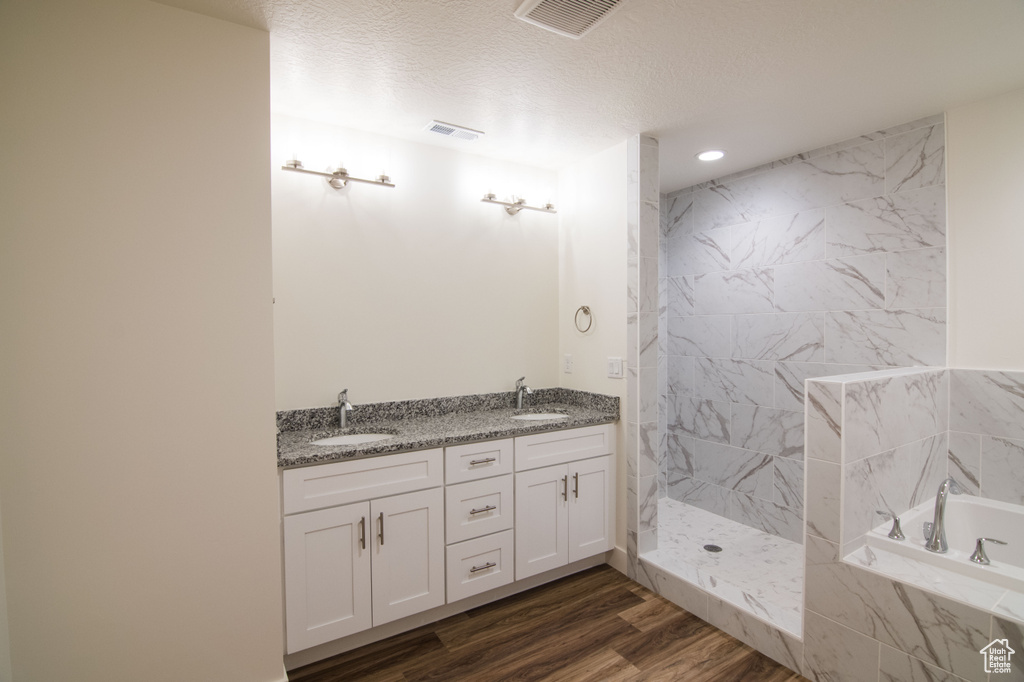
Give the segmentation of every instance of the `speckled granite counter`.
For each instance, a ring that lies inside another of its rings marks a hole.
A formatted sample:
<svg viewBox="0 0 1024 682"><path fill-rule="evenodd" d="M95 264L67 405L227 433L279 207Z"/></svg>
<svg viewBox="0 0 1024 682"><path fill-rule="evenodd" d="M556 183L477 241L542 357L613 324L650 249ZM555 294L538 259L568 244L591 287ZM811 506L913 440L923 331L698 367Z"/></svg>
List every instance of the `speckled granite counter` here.
<svg viewBox="0 0 1024 682"><path fill-rule="evenodd" d="M349 424L344 430L339 428L338 408L334 407L278 412L278 467L286 468L381 455L614 422L619 417L619 398L561 388L535 390L524 402L524 410L514 410L514 394L510 392L434 399L355 405L348 418ZM386 440L358 445L338 446L314 446L311 441L342 434L389 433L395 436ZM567 415L565 419L531 421L513 420L513 414L555 412Z"/></svg>

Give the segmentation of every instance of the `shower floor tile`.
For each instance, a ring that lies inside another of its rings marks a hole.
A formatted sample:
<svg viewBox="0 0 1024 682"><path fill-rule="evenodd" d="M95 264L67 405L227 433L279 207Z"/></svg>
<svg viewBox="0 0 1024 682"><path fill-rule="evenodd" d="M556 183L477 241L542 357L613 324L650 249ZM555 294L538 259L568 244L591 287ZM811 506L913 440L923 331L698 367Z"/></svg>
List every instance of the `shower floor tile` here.
<svg viewBox="0 0 1024 682"><path fill-rule="evenodd" d="M658 550L642 554L642 559L796 636L801 637L804 575L804 545L766 533L692 506L666 498L661 498L658 510ZM707 544L719 545L723 551L717 553L702 549Z"/></svg>

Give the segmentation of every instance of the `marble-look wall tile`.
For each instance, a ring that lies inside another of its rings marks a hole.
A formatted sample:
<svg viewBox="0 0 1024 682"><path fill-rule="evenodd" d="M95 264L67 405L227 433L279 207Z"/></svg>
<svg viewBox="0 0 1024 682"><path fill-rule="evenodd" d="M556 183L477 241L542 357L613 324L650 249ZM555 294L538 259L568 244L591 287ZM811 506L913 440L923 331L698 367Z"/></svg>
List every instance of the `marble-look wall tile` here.
<svg viewBox="0 0 1024 682"><path fill-rule="evenodd" d="M731 354L731 317L726 315L698 315L687 317L668 317L668 351L671 356L692 356L728 358Z"/></svg>
<svg viewBox="0 0 1024 682"><path fill-rule="evenodd" d="M651 367L641 367L638 371L638 409L637 422L656 422L658 418L658 369L656 365Z"/></svg>
<svg viewBox="0 0 1024 682"><path fill-rule="evenodd" d="M638 533L657 530L657 475L641 477L638 481L637 501L638 505ZM658 545L655 540L653 549Z"/></svg>
<svg viewBox="0 0 1024 682"><path fill-rule="evenodd" d="M669 239L675 237L692 233L693 229L693 192L689 189L688 189L666 195L662 203L662 209L664 216L664 236Z"/></svg>
<svg viewBox="0 0 1024 682"><path fill-rule="evenodd" d="M728 360L708 358L697 358L695 368L695 392L697 397L707 400L768 406L774 403L774 364L766 361L740 360Z"/></svg>
<svg viewBox="0 0 1024 682"><path fill-rule="evenodd" d="M805 503L806 529L807 533L838 544L840 540L840 529L841 507L840 501L841 479L841 468L839 464L812 459L807 459L806 466L807 489L811 492Z"/></svg>
<svg viewBox="0 0 1024 682"><path fill-rule="evenodd" d="M676 484L685 479L694 477L696 441L693 437L675 437L670 439L670 445L667 451L667 474L669 486Z"/></svg>
<svg viewBox="0 0 1024 682"><path fill-rule="evenodd" d="M1024 650L1024 627L1020 624L1002 618L994 617L992 625L992 639L1006 639L1010 648L1017 652L1014 656L1012 671L1010 674L998 674L998 682L1005 680L1007 682L1024 682L1024 666L1021 662L1021 657ZM990 678L991 682L997 682L997 675L993 674Z"/></svg>
<svg viewBox="0 0 1024 682"><path fill-rule="evenodd" d="M845 456L848 463L948 430L947 409L949 391L948 374L945 370L927 370L901 375L891 375L845 383L845 410L843 427L845 436Z"/></svg>
<svg viewBox="0 0 1024 682"><path fill-rule="evenodd" d="M802 543L804 534L804 520L802 510L791 508L757 496L739 492L732 492L727 517L743 524L797 543Z"/></svg>
<svg viewBox="0 0 1024 682"><path fill-rule="evenodd" d="M692 315L694 310L693 291L693 276L674 276L666 278L667 290L667 316L672 317L682 317Z"/></svg>
<svg viewBox="0 0 1024 682"><path fill-rule="evenodd" d="M804 623L804 675L810 679L822 682L878 682L879 642L811 611L806 611Z"/></svg>
<svg viewBox="0 0 1024 682"><path fill-rule="evenodd" d="M733 268L739 269L823 259L825 255L825 209L815 209L798 214L738 225L731 227L731 254L730 263Z"/></svg>
<svg viewBox="0 0 1024 682"><path fill-rule="evenodd" d="M957 431L1024 440L1024 372L1005 372L985 370L970 370L952 369L950 392L950 428Z"/></svg>
<svg viewBox="0 0 1024 682"><path fill-rule="evenodd" d="M933 308L946 306L946 258L945 247L932 248L886 254L886 290L885 301L887 309L910 308Z"/></svg>
<svg viewBox="0 0 1024 682"><path fill-rule="evenodd" d="M638 292L638 304L640 312L659 312L658 277L657 257L652 258L640 258L640 266Z"/></svg>
<svg viewBox="0 0 1024 682"><path fill-rule="evenodd" d="M731 404L727 402L721 402L676 396L672 402L672 411L669 415L669 429L677 431L680 435L727 444L730 438Z"/></svg>
<svg viewBox="0 0 1024 682"><path fill-rule="evenodd" d="M990 641L990 615L970 607L841 562L837 545L808 535L806 546L806 608L931 664L953 672L968 680L986 682L986 677L978 663L978 651Z"/></svg>
<svg viewBox="0 0 1024 682"><path fill-rule="evenodd" d="M945 189L943 185L887 195L826 208L827 240L826 253L829 258L876 252L890 252L944 246L946 238Z"/></svg>
<svg viewBox="0 0 1024 682"><path fill-rule="evenodd" d="M680 357L675 355L666 357L667 365L667 393L680 396L692 397L694 393L695 357Z"/></svg>
<svg viewBox="0 0 1024 682"><path fill-rule="evenodd" d="M825 314L825 362L840 363L857 363L896 366L935 366L944 364L946 348L946 308L922 308L922 309L887 311L875 310L831 312Z"/></svg>
<svg viewBox="0 0 1024 682"><path fill-rule="evenodd" d="M638 338L638 367L651 368L657 368L658 334L658 312L641 312L637 314Z"/></svg>
<svg viewBox="0 0 1024 682"><path fill-rule="evenodd" d="M842 540L845 546L855 541L880 522L877 510L899 516L912 507L934 496L939 485L946 476L947 434L942 433L845 465L843 475L843 531Z"/></svg>
<svg viewBox="0 0 1024 682"><path fill-rule="evenodd" d="M668 264L669 276L695 275L730 269L730 229L724 227L701 231L695 231L689 234L678 234L670 237Z"/></svg>
<svg viewBox="0 0 1024 682"><path fill-rule="evenodd" d="M694 475L697 479L725 488L754 495L763 499L772 499L773 480L772 457L751 451L697 439Z"/></svg>
<svg viewBox="0 0 1024 682"><path fill-rule="evenodd" d="M775 306L777 310L790 312L882 309L885 302L885 255L868 255L779 266L775 268Z"/></svg>
<svg viewBox="0 0 1024 682"><path fill-rule="evenodd" d="M965 682L963 678L917 659L886 645L881 645L881 655L879 663L879 669L878 682Z"/></svg>
<svg viewBox="0 0 1024 682"><path fill-rule="evenodd" d="M775 407L793 411L804 410L804 399L805 381L808 379L826 377L872 371L878 368L874 365L791 362L777 362L775 366L776 381L775 392Z"/></svg>
<svg viewBox="0 0 1024 682"><path fill-rule="evenodd" d="M797 510L804 509L804 461L781 458L774 458L774 496L773 500L776 504Z"/></svg>
<svg viewBox="0 0 1024 682"><path fill-rule="evenodd" d="M628 434L633 430L638 431L638 458L639 462L637 475L642 478L657 476L659 467L657 453L658 425L656 421L637 424L629 424L627 430L627 437L632 437Z"/></svg>
<svg viewBox="0 0 1024 682"><path fill-rule="evenodd" d="M982 436L977 434L969 434L953 431L949 432L947 474L959 482L965 493L975 495L981 495L981 460Z"/></svg>
<svg viewBox="0 0 1024 682"><path fill-rule="evenodd" d="M900 135L887 138L885 146L886 163L885 178L885 192L890 193L928 186L945 184L944 150L945 152L944 125L940 124L930 127L917 129Z"/></svg>
<svg viewBox="0 0 1024 682"><path fill-rule="evenodd" d="M1024 506L1024 440L1017 440L985 436L982 439L980 492L983 497Z"/></svg>
<svg viewBox="0 0 1024 682"><path fill-rule="evenodd" d="M789 361L824 362L824 313L784 313L778 314L739 315L734 317L733 330L732 357L738 359L779 360Z"/></svg>
<svg viewBox="0 0 1024 682"><path fill-rule="evenodd" d="M838 464L841 460L842 410L841 405L843 389L842 384L818 381L812 381L807 383L806 417L806 436L807 458L832 462Z"/></svg>
<svg viewBox="0 0 1024 682"><path fill-rule="evenodd" d="M692 478L685 478L669 484L668 497L724 517L728 517L729 505L731 493L722 487Z"/></svg>
<svg viewBox="0 0 1024 682"><path fill-rule="evenodd" d="M803 460L803 414L799 412L742 404L734 404L732 410L732 424L730 445L775 456Z"/></svg>
<svg viewBox="0 0 1024 682"><path fill-rule="evenodd" d="M753 616L714 596L709 595L707 619L710 624L763 653L777 662L796 672L800 672L803 653L803 643L798 639L766 624Z"/></svg>
<svg viewBox="0 0 1024 682"><path fill-rule="evenodd" d="M764 313L773 311L773 275L771 269L762 268L736 271L710 273L694 276L695 313L701 315L726 314Z"/></svg>

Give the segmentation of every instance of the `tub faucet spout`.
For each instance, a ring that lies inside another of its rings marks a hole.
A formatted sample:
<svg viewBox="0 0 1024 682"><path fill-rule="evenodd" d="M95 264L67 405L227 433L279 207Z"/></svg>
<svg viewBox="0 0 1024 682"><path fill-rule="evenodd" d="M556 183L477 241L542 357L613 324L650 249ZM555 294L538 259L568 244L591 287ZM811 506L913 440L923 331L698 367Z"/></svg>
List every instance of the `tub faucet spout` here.
<svg viewBox="0 0 1024 682"><path fill-rule="evenodd" d="M938 553L946 553L948 549L945 533L944 522L946 501L949 493L958 495L962 493L961 488L953 478L947 478L940 485L936 496L934 516L930 535L927 539L925 546L927 550Z"/></svg>

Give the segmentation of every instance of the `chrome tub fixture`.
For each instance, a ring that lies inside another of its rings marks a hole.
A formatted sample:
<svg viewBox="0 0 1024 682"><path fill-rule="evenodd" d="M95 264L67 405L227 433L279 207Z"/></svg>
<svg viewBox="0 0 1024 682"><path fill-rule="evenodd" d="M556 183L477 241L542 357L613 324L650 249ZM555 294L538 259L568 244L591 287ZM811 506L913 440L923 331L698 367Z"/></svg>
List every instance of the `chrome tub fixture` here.
<svg viewBox="0 0 1024 682"><path fill-rule="evenodd" d="M960 486L953 478L946 478L940 485L936 497L934 516L932 524L924 523L924 534L927 539L925 546L927 550L938 553L946 553L948 549L945 533L945 509L947 497L950 493L958 495L962 493Z"/></svg>

